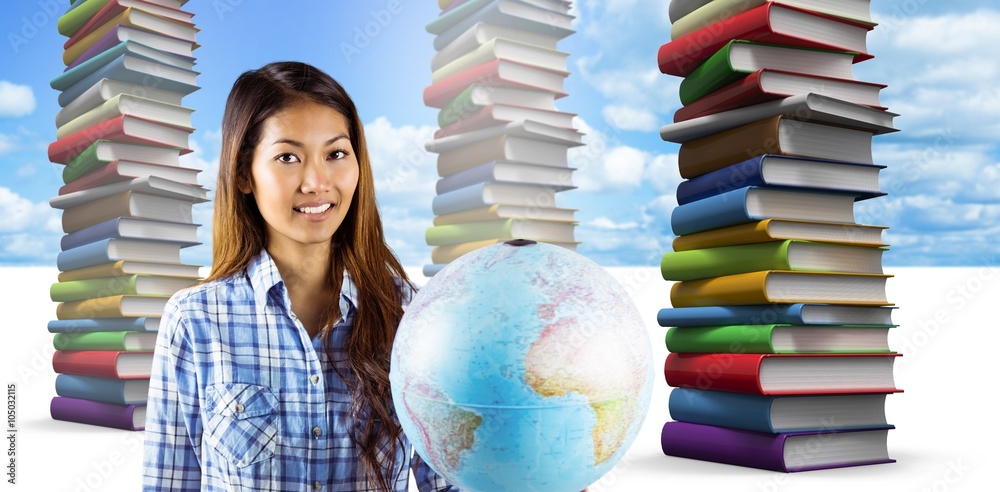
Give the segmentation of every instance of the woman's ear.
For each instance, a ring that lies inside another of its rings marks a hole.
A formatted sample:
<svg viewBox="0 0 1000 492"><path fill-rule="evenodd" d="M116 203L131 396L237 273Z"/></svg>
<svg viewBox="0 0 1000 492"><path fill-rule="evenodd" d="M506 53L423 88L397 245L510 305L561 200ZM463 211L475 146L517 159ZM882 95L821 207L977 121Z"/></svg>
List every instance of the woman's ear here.
<svg viewBox="0 0 1000 492"><path fill-rule="evenodd" d="M237 186L240 191L244 194L251 194L253 190L252 186L248 179L242 178L237 178Z"/></svg>

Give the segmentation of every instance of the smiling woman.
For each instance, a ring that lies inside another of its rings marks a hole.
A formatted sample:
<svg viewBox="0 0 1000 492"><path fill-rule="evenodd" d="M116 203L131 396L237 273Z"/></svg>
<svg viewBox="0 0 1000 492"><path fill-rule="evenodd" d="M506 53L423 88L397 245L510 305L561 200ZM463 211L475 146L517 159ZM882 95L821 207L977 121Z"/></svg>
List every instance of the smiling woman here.
<svg viewBox="0 0 1000 492"><path fill-rule="evenodd" d="M282 61L240 75L226 103L214 216L212 273L200 285L175 293L166 306L156 347L147 408L144 490L406 490L410 467L421 490L455 490L410 451L411 446L400 428L390 397L388 373L391 345L404 308L414 289L385 240L375 198L371 165L358 112L344 89L326 74L306 64Z"/></svg>

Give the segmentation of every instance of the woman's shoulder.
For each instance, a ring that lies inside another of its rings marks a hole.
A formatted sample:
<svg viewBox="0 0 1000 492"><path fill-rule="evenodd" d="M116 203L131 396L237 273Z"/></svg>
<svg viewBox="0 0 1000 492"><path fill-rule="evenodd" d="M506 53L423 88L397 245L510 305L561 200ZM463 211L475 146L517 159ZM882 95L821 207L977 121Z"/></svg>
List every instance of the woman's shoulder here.
<svg viewBox="0 0 1000 492"><path fill-rule="evenodd" d="M205 307L233 301L242 297L253 300L253 292L242 271L220 278L199 282L186 288L179 290L172 295L168 301L167 307L172 306L181 311L193 310L203 312Z"/></svg>

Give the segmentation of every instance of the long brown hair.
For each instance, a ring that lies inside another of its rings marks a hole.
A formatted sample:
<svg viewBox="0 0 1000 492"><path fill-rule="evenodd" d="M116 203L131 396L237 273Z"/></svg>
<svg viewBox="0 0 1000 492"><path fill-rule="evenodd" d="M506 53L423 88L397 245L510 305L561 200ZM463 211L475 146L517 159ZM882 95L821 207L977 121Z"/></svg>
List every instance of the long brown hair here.
<svg viewBox="0 0 1000 492"><path fill-rule="evenodd" d="M347 215L333 237L329 263L329 283L331 290L339 296L344 270L356 281L358 304L354 325L345 342L352 375L340 374L352 391L352 413L358 420L360 428L351 430L351 435L360 452L367 480L381 490L392 490L392 482L404 469L389 469L400 447L402 432L392 413L389 373L392 342L402 313L400 285L413 287L397 259L386 243L376 202L371 164L359 115L347 92L329 75L307 64L296 62L277 62L240 74L227 99L222 126L222 146L214 211L212 271L205 282L242 272L265 246L266 228L253 196L240 192L240 183L250 183L252 155L259 139L263 122L270 116L297 101L306 100L329 106L345 117L359 167L359 179ZM340 318L339 303L332 301L324 318L321 339L329 354L328 338L332 324ZM378 456L388 457L389 462L380 464Z"/></svg>

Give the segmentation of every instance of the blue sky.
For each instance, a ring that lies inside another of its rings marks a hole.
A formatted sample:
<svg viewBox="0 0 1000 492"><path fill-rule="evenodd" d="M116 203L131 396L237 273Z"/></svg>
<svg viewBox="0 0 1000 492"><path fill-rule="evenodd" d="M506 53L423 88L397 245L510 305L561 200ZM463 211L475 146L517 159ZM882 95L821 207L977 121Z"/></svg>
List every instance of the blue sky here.
<svg viewBox="0 0 1000 492"><path fill-rule="evenodd" d="M890 196L865 202L856 208L861 222L889 225L887 265L979 265L993 257L1000 243L1000 59L990 53L1000 42L1000 7L989 1L873 0L873 15L881 25L867 37L875 59L855 66L856 79L888 84L881 101L900 116L895 121L901 132L875 138L875 161L889 166L882 174L882 187ZM227 93L237 74L275 60L299 60L316 65L341 81L360 109L374 161L380 205L389 242L406 266L420 266L430 261L423 235L432 220L431 204L436 179L435 156L422 148L436 128L436 109L424 107L421 94L429 82L433 38L422 27L439 13L435 1L385 0L349 2L193 0L185 8L195 13L201 47L197 52L200 90L185 98L185 105L194 108L193 152L184 164L204 169L200 181L213 190L218 158L221 116ZM577 124L589 145L570 151L578 189L558 194L558 206L577 208L579 252L605 266L656 265L670 243L669 216L676 203L673 193L680 179L676 169L677 145L661 141L657 132L679 106L677 91L680 80L657 72L655 51L669 36L666 0L583 0L574 3L577 33L560 42L559 48L571 53L567 97L557 102L559 109L579 114ZM29 0L9 3L0 22L0 161L0 265L54 265L61 235L59 212L47 206L61 184L61 167L47 162L46 147L55 137L56 93L47 82L62 71L62 42L54 23L69 2L65 0ZM190 263L210 265L210 203L195 208L203 245L184 250L183 260Z"/></svg>

